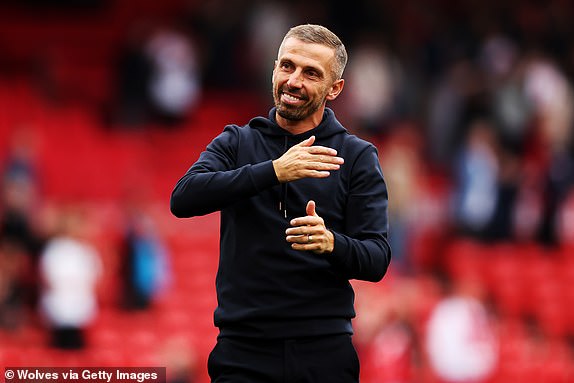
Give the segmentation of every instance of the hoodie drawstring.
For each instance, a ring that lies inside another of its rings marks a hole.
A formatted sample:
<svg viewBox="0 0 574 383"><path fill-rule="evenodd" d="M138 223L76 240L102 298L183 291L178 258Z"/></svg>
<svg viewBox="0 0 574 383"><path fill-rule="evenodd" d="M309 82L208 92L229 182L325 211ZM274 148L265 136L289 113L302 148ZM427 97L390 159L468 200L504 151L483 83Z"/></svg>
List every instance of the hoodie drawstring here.
<svg viewBox="0 0 574 383"><path fill-rule="evenodd" d="M281 195L279 203L279 211L283 211L284 218L287 218L287 209L286 205L287 191L287 183L284 183L280 186L282 186L281 191ZM284 146L283 152L284 154L287 150L288 144L288 138L286 135L284 138Z"/></svg>

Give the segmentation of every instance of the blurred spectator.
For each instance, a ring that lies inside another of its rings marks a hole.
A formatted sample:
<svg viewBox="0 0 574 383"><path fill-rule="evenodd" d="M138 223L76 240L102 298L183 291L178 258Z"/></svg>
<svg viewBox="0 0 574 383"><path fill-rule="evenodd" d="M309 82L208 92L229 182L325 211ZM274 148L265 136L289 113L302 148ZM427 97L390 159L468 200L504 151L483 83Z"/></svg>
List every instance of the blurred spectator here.
<svg viewBox="0 0 574 383"><path fill-rule="evenodd" d="M469 131L461 150L456 164L455 181L455 219L459 225L461 234L469 235L482 240L495 240L510 239L512 235L512 219L514 208L516 190L512 176L512 171L508 172L506 167L512 166L512 162L501 161L501 148L495 128L489 120L479 119L470 123Z"/></svg>
<svg viewBox="0 0 574 383"><path fill-rule="evenodd" d="M451 184L450 179L435 171L428 157L427 148L422 127L414 121L400 120L394 122L388 134L381 139L382 145L379 154L382 169L385 173L390 197L394 203L389 205L389 237L393 250L393 266L391 272L407 275L412 275L435 268L443 240L452 231L449 210Z"/></svg>
<svg viewBox="0 0 574 383"><path fill-rule="evenodd" d="M115 96L115 104L111 111L114 122L129 126L135 126L143 124L149 120L150 114L149 86L152 69L151 61L145 52L145 43L149 33L147 23L139 23L131 27L120 49L116 70L115 82L117 83L117 88Z"/></svg>
<svg viewBox="0 0 574 383"><path fill-rule="evenodd" d="M145 23L138 23L132 28L120 53L117 70L117 81L118 85L114 119L125 125L139 125L149 122L157 122L167 126L177 124L191 116L199 100L201 92L201 79L199 59L193 42L189 36L172 27L153 27Z"/></svg>
<svg viewBox="0 0 574 383"><path fill-rule="evenodd" d="M228 90L236 88L243 89L250 85L251 79L245 75L247 71L245 63L247 56L244 50L246 46L246 24L252 5L250 1L242 0L214 0L206 2L189 2L193 5L185 17L187 23L200 42L202 62L204 86L210 89Z"/></svg>
<svg viewBox="0 0 574 383"><path fill-rule="evenodd" d="M34 304L36 297L36 260L42 244L40 234L37 229L35 219L38 207L38 176L36 170L36 147L35 136L32 131L26 128L20 128L13 133L4 166L1 188L0 213L0 271L0 325L14 328L20 326L24 321L27 306Z"/></svg>
<svg viewBox="0 0 574 383"><path fill-rule="evenodd" d="M358 133L369 136L376 136L389 129L389 123L397 114L399 97L402 86L401 82L403 74L399 61L380 41L377 36L366 35L362 40L352 47L352 54L353 60L350 61L344 77L348 80L348 86L343 96L342 107L351 120L351 124Z"/></svg>
<svg viewBox="0 0 574 383"><path fill-rule="evenodd" d="M428 101L429 105L428 127L427 131L429 143L429 152L431 160L436 164L442 167L448 167L452 162L457 152L459 145L466 135L465 129L471 121L484 114L487 109L485 93L485 85L482 79L482 73L476 69L472 61L465 58L461 58L453 63L431 91Z"/></svg>
<svg viewBox="0 0 574 383"><path fill-rule="evenodd" d="M457 280L454 286L448 286L445 295L432 311L427 325L424 346L428 356L431 368L440 381L446 383L472 383L487 382L494 372L498 362L498 343L493 323L483 302L484 296L484 288L473 276Z"/></svg>
<svg viewBox="0 0 574 383"><path fill-rule="evenodd" d="M40 245L34 222L34 211L38 207L39 197L39 178L36 167L36 137L32 129L26 128L15 129L12 135L4 165L2 181L2 206L0 234L5 240L11 241L13 245L19 247L23 252L33 256L37 255L38 248Z"/></svg>
<svg viewBox="0 0 574 383"><path fill-rule="evenodd" d="M424 209L425 197L424 185L425 179L425 169L423 163L421 151L422 147L422 138L416 128L412 124L404 123L397 127L385 140L384 149L381 153L381 165L386 177L389 193L393 203L389 205L389 220L390 224L389 239L393 249L393 271L398 272L408 272L413 270L413 260L410 256L412 249L409 245L414 237L423 230L425 224L423 214L419 214Z"/></svg>
<svg viewBox="0 0 574 383"><path fill-rule="evenodd" d="M79 349L85 346L85 329L96 316L98 311L97 292L97 284L102 272L102 265L99 253L89 241L86 218L76 207L62 210L55 236L49 240L40 258L40 271L43 284L41 293L40 310L46 320L51 333L52 346L65 349Z"/></svg>
<svg viewBox="0 0 574 383"><path fill-rule="evenodd" d="M152 218L140 208L130 212L124 243L124 249L122 255L123 303L126 309L147 309L152 303L154 298L165 289L169 280L169 270L167 249L160 236Z"/></svg>
<svg viewBox="0 0 574 383"><path fill-rule="evenodd" d="M38 138L33 128L25 125L15 127L12 132L9 138L10 139L4 166L4 178L13 180L16 179L21 179L25 180L36 187L39 181L36 167Z"/></svg>
<svg viewBox="0 0 574 383"><path fill-rule="evenodd" d="M573 128L572 124L574 112L573 107L573 90L566 77L550 59L534 54L526 65L524 76L524 91L533 105L534 111L539 122L538 127L542 143L553 153L560 153L571 149Z"/></svg>
<svg viewBox="0 0 574 383"><path fill-rule="evenodd" d="M539 170L530 161L526 160L521 165L522 168L520 172L521 179L517 183L516 205L514 211L512 219L513 235L517 242L527 243L534 242L538 240L543 214L544 197L543 195L544 183Z"/></svg>
<svg viewBox="0 0 574 383"><path fill-rule="evenodd" d="M150 95L151 104L156 118L161 122L172 124L182 122L193 110L199 99L201 87L198 58L193 43L189 37L173 28L166 27L155 30L147 42L145 49L150 59L152 67L148 91Z"/></svg>
<svg viewBox="0 0 574 383"><path fill-rule="evenodd" d="M26 319L26 309L25 305L26 297L26 290L24 274L26 267L27 254L22 254L22 247L14 246L13 242L4 239L0 241L0 327L9 330L19 329Z"/></svg>
<svg viewBox="0 0 574 383"><path fill-rule="evenodd" d="M525 148L526 142L530 135L533 113L531 101L524 92L523 81L524 60L520 56L515 43L505 36L495 34L486 38L482 45L479 57L480 67L484 73L488 89L492 94L492 101L490 106L494 120L500 134L501 144L514 153L522 154Z"/></svg>
<svg viewBox="0 0 574 383"><path fill-rule="evenodd" d="M566 199L569 192L574 187L574 146L573 137L574 121L573 117L574 109L574 99L572 87L562 72L547 58L534 55L529 61L524 76L524 86L526 94L532 102L537 121L537 127L536 136L539 140L538 145L542 148L544 172L544 196L543 217L540 233L540 240L547 244L558 244L556 225L560 207Z"/></svg>

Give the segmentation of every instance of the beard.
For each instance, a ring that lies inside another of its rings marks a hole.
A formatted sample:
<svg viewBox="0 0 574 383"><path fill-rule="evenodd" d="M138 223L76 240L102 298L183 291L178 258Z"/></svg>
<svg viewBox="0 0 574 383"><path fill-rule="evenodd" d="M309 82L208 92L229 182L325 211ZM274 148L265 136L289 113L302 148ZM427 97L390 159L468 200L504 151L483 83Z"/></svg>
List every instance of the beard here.
<svg viewBox="0 0 574 383"><path fill-rule="evenodd" d="M293 90L286 87L278 88L274 88L273 96L276 109L278 115L287 120L294 121L301 121L312 115L314 113L319 109L325 100L326 94L322 95L322 97L317 97L314 99L310 99L302 94L297 90ZM301 98L304 102L304 104L300 106L295 106L281 102L281 95L284 90Z"/></svg>

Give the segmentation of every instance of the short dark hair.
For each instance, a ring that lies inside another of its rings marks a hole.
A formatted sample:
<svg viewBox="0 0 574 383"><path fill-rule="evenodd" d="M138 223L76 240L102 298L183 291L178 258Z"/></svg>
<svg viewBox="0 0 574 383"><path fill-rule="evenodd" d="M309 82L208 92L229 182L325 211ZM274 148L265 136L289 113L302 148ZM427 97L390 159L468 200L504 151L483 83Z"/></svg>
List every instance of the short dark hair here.
<svg viewBox="0 0 574 383"><path fill-rule="evenodd" d="M313 43L327 46L333 49L335 54L335 63L333 69L333 76L335 80L342 78L343 73L348 59L347 53L344 45L337 35L336 35L324 26L311 24L304 24L293 27L288 31L283 40L281 46L284 44L285 40L292 37L307 43Z"/></svg>

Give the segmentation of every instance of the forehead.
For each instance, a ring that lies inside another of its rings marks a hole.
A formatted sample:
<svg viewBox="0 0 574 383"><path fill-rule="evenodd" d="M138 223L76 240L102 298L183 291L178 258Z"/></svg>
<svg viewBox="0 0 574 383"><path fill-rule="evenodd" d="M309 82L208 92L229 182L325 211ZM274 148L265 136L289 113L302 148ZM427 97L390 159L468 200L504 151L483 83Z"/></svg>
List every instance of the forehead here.
<svg viewBox="0 0 574 383"><path fill-rule="evenodd" d="M334 49L324 45L304 42L294 37L291 37L285 40L278 53L278 60L290 60L298 64L309 66L318 66L324 68L328 68L331 64L334 57Z"/></svg>

